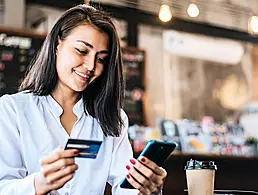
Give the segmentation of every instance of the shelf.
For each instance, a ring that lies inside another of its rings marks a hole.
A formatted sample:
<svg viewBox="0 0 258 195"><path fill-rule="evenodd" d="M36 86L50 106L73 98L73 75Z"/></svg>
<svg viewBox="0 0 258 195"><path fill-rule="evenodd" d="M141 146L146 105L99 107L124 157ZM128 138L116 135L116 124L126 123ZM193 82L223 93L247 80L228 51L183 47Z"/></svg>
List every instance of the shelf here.
<svg viewBox="0 0 258 195"><path fill-rule="evenodd" d="M174 152L171 156L186 158L186 157L193 158L202 158L200 159L204 158L215 159L213 160L217 159L234 160L258 160L258 156L249 157L245 156L238 156L224 155L208 154L199 154L189 153Z"/></svg>
<svg viewBox="0 0 258 195"><path fill-rule="evenodd" d="M179 159L177 158L184 159L188 159L190 160L192 158L197 160L200 159L218 160L236 160L236 161L240 160L254 161L258 161L258 156L249 157L245 156L237 156L225 155L209 154L205 154L189 153L173 152L170 158L174 158L172 157ZM138 157L140 153L141 152L135 152L134 155L136 157Z"/></svg>

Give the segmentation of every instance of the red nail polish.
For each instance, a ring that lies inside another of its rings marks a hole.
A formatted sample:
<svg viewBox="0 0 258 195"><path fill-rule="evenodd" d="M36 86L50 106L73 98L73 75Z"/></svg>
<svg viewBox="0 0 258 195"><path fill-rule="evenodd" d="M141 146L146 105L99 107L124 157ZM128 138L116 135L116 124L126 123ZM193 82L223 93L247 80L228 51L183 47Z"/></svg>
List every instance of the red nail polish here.
<svg viewBox="0 0 258 195"><path fill-rule="evenodd" d="M136 160L130 159L130 161L134 166L136 162L134 161Z"/></svg>
<svg viewBox="0 0 258 195"><path fill-rule="evenodd" d="M141 159L142 162L145 162L146 160L143 156Z"/></svg>
<svg viewBox="0 0 258 195"><path fill-rule="evenodd" d="M128 164L126 167L127 170L130 170L130 166Z"/></svg>
<svg viewBox="0 0 258 195"><path fill-rule="evenodd" d="M126 175L127 179L130 179L130 175L128 174Z"/></svg>
<svg viewBox="0 0 258 195"><path fill-rule="evenodd" d="M75 151L74 152L75 155L79 154L79 150L77 150Z"/></svg>

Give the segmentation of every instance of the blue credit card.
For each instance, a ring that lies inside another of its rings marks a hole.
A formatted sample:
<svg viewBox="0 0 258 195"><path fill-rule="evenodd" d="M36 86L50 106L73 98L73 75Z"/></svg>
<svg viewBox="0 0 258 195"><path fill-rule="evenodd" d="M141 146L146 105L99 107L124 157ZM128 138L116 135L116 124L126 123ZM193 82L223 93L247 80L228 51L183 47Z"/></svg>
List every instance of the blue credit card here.
<svg viewBox="0 0 258 195"><path fill-rule="evenodd" d="M68 139L67 144L66 142L65 150L70 149L75 149L79 150L79 154L75 157L88 158L95 159L97 156L99 150L102 143L102 141L90 140L72 139Z"/></svg>

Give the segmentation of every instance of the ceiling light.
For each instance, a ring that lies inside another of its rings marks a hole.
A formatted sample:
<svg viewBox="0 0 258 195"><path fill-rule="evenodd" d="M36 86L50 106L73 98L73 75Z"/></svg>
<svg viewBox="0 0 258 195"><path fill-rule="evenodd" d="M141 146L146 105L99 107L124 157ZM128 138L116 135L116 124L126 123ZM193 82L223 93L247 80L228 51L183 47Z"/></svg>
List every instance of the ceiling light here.
<svg viewBox="0 0 258 195"><path fill-rule="evenodd" d="M162 22L166 22L170 21L172 17L172 13L170 7L168 5L162 4L164 5L161 5L159 12L159 18Z"/></svg>
<svg viewBox="0 0 258 195"><path fill-rule="evenodd" d="M257 34L258 32L258 17L255 15L254 15L250 17L248 21L248 30L250 34Z"/></svg>
<svg viewBox="0 0 258 195"><path fill-rule="evenodd" d="M84 0L84 4L86 4L90 5L90 0Z"/></svg>
<svg viewBox="0 0 258 195"><path fill-rule="evenodd" d="M199 10L198 6L194 3L190 3L192 4L189 4L189 6L187 10L189 16L192 17L197 17L199 14Z"/></svg>
<svg viewBox="0 0 258 195"><path fill-rule="evenodd" d="M248 33L252 35L256 35L254 36L258 35L258 24L257 9L257 1L255 0L253 0L252 5L252 12L253 12L252 16L248 19Z"/></svg>

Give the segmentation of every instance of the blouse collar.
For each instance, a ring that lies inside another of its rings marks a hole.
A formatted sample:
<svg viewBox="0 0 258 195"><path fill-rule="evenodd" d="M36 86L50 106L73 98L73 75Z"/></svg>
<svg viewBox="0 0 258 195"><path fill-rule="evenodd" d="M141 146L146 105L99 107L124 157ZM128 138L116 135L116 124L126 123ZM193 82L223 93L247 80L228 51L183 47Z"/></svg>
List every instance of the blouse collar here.
<svg viewBox="0 0 258 195"><path fill-rule="evenodd" d="M62 115L63 111L63 109L56 101L51 95L47 95L46 98L46 100L52 113L55 113L53 114L59 117ZM81 97L78 102L74 105L73 110L74 114L79 118L83 113L84 111L83 98Z"/></svg>

